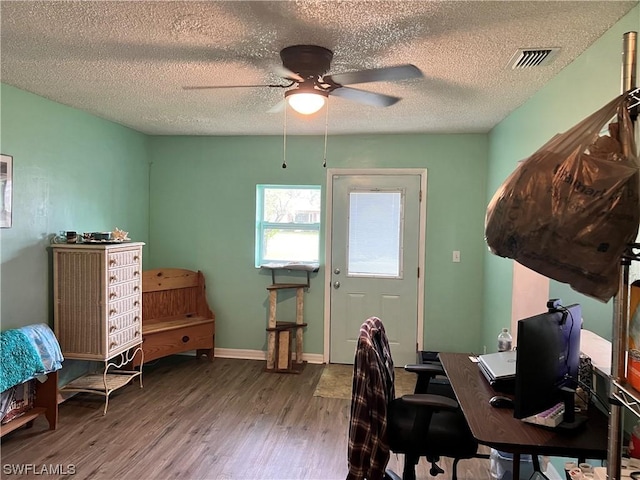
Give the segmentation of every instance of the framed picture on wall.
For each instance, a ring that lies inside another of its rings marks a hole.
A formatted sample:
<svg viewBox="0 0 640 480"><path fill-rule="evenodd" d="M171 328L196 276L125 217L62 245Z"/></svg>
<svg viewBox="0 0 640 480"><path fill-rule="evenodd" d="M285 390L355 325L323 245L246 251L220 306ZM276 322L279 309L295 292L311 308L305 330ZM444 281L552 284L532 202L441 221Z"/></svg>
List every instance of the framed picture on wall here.
<svg viewBox="0 0 640 480"><path fill-rule="evenodd" d="M13 188L12 181L12 169L13 157L9 155L0 154L0 228L8 228L12 226L12 192Z"/></svg>

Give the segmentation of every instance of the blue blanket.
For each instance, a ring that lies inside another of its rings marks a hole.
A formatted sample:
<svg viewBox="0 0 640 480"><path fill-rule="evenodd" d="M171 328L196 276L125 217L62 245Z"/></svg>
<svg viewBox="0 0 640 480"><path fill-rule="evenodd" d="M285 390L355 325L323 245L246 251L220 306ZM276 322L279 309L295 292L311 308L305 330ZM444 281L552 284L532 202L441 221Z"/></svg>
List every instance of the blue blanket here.
<svg viewBox="0 0 640 480"><path fill-rule="evenodd" d="M41 323L26 326L15 330L0 332L0 391L4 391L9 388L26 381L60 369L64 358L54 333L47 324Z"/></svg>
<svg viewBox="0 0 640 480"><path fill-rule="evenodd" d="M61 352L60 346L54 333L48 325L42 323L25 326L18 330L26 335L32 345L40 355L40 358L45 368L43 372L35 372L36 376L45 373L58 370L62 368L62 362L64 358Z"/></svg>
<svg viewBox="0 0 640 480"><path fill-rule="evenodd" d="M39 353L25 334L18 330L7 330L0 333L0 351L1 355L0 364L0 391L3 391L32 378L38 374L44 373L45 369Z"/></svg>

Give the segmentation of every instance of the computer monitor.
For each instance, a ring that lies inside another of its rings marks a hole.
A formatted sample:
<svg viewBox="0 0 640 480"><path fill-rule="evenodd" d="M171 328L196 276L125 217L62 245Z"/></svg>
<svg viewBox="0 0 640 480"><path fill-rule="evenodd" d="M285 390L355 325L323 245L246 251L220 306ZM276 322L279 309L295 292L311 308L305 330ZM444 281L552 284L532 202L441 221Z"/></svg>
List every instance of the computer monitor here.
<svg viewBox="0 0 640 480"><path fill-rule="evenodd" d="M577 386L580 357L580 340L582 321L580 305L576 304L565 307L558 301L549 300L547 312L518 321L514 414L515 418L522 419L548 410L560 402L565 402L565 412L563 421L557 428L576 428L584 419L576 418L574 408L574 393Z"/></svg>

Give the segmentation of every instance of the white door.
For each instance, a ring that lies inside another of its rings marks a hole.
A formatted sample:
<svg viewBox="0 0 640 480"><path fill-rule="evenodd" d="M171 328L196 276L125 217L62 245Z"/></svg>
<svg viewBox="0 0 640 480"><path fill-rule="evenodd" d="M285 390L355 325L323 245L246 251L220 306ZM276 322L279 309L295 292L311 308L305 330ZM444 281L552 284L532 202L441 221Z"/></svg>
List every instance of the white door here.
<svg viewBox="0 0 640 480"><path fill-rule="evenodd" d="M330 335L329 362L352 364L360 326L369 316L378 316L384 323L395 364L416 363L416 349L421 348L423 274L419 268L424 262L424 233L425 210L422 206L421 193L426 185L426 172L411 170L404 174L402 170L384 171L374 174L345 174L338 170L329 173L331 204L330 241L330 264L327 269L330 285L330 316L329 323Z"/></svg>

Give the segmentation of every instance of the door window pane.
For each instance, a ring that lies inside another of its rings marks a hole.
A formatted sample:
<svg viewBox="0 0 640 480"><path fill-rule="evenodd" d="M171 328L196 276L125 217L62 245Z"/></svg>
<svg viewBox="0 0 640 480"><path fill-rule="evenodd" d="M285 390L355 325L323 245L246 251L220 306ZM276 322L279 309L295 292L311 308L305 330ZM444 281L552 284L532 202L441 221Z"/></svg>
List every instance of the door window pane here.
<svg viewBox="0 0 640 480"><path fill-rule="evenodd" d="M401 244L403 196L402 191L353 191L349 193L348 274L355 276L374 276L401 277Z"/></svg>

